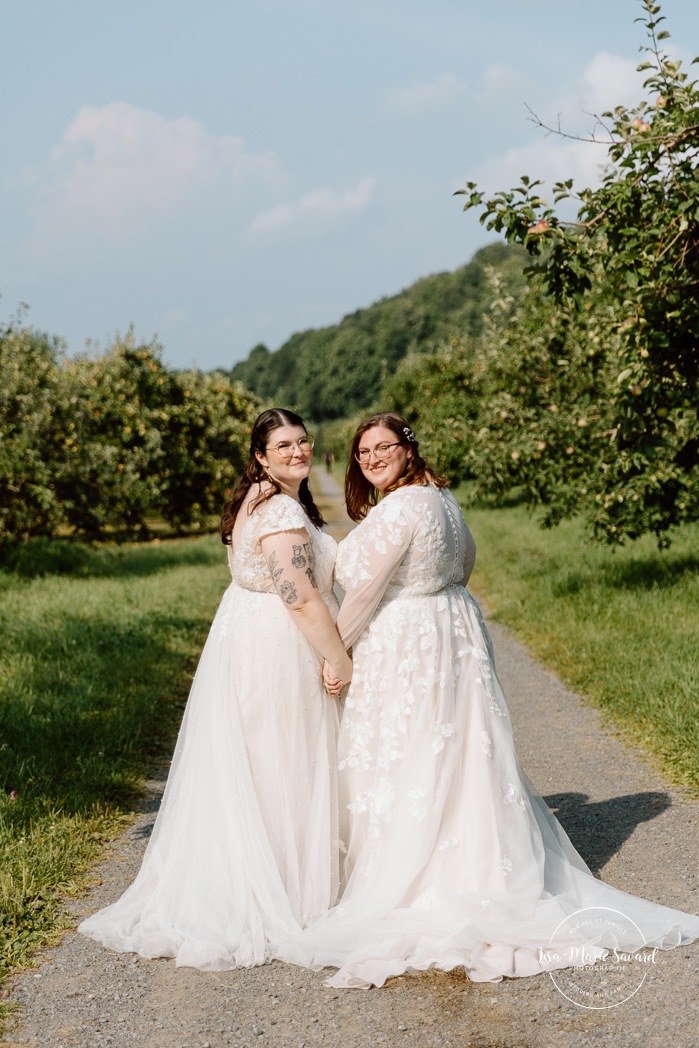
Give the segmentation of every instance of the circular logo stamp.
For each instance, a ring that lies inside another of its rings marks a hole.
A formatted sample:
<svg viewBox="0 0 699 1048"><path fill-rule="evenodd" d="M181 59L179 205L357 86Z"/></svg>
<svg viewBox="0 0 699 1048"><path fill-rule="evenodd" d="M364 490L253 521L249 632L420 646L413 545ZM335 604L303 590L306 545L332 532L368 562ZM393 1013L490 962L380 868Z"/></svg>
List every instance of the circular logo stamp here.
<svg viewBox="0 0 699 1048"><path fill-rule="evenodd" d="M547 969L554 984L562 995L579 1007L600 1010L618 1006L626 1002L638 992L656 961L657 949L640 945L635 951L623 948L624 943L644 943L644 936L634 921L622 913L611 908L591 907L579 910L565 918L558 926L551 937L549 949L541 949L542 966Z"/></svg>

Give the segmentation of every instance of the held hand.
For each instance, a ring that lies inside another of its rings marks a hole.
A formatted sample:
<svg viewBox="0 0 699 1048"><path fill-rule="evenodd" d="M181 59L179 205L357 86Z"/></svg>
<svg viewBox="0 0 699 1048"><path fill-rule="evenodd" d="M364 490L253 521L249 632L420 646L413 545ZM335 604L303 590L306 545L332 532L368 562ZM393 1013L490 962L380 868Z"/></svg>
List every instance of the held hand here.
<svg viewBox="0 0 699 1048"><path fill-rule="evenodd" d="M335 672L325 660L323 667L323 684L328 695L334 697L338 696L343 685L342 680L336 676Z"/></svg>
<svg viewBox="0 0 699 1048"><path fill-rule="evenodd" d="M339 695L343 686L349 683L351 678L352 666L351 660L347 657L345 666L343 666L341 671L326 661L323 666L323 682L326 692L330 695L334 697Z"/></svg>

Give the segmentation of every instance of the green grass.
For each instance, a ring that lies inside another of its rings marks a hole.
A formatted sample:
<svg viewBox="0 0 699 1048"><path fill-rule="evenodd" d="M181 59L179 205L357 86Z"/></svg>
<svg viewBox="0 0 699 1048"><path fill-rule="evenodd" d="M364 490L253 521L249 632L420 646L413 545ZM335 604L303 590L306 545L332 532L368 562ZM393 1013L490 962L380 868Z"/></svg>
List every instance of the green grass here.
<svg viewBox="0 0 699 1048"><path fill-rule="evenodd" d="M605 713L630 739L658 758L668 776L699 797L699 525L690 525L678 531L669 550L660 552L650 536L616 551L589 541L579 523L569 521L552 530L542 530L526 508L517 506L499 509L466 507L465 512L479 549L472 585L497 620L511 628L532 652Z"/></svg>
<svg viewBox="0 0 699 1048"><path fill-rule="evenodd" d="M114 835L142 790L145 772L168 756L202 643L229 576L223 549L216 536L144 545L90 547L64 541L28 543L12 570L0 571L0 978L27 961L36 947L50 941L65 922L60 897L73 893L106 839Z"/></svg>

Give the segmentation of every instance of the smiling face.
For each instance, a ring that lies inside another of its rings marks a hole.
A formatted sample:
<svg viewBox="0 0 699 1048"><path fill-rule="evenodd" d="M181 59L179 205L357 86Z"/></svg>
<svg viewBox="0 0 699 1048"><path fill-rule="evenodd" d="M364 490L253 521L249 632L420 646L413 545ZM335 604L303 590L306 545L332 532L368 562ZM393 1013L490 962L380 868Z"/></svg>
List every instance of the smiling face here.
<svg viewBox="0 0 699 1048"><path fill-rule="evenodd" d="M313 456L312 449L305 453L298 445L298 441L308 436L305 430L302 426L283 425L270 431L264 453L255 452L256 458L279 484L285 492L297 498L301 482L310 474ZM283 445L287 445L286 452ZM276 449L281 446L281 450Z"/></svg>
<svg viewBox="0 0 699 1048"><path fill-rule="evenodd" d="M382 493L397 482L404 474L409 460L412 456L412 448L399 443L395 432L387 427L378 425L364 432L358 442L357 453L371 452L366 461L358 460L362 473L369 483ZM375 449L382 445L392 445L385 453L376 454Z"/></svg>

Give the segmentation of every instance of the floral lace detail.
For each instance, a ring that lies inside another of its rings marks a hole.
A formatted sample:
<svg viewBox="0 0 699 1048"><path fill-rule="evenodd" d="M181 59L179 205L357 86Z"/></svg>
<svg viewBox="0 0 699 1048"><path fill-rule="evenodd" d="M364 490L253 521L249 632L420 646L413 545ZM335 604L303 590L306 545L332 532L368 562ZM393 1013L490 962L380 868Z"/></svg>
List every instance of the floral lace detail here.
<svg viewBox="0 0 699 1048"><path fill-rule="evenodd" d="M300 503L284 493L273 496L254 510L247 521L240 537L238 546L228 558L234 581L243 589L259 592L275 592L267 561L262 551L260 540L266 536L280 531L305 529L308 533L312 544L315 580L322 595L327 595L332 592L333 576L337 545L333 538L313 525Z"/></svg>
<svg viewBox="0 0 699 1048"><path fill-rule="evenodd" d="M515 784L509 782L507 792L503 799L503 803L508 804L517 803L521 808L525 808L525 802L522 794Z"/></svg>
<svg viewBox="0 0 699 1048"><path fill-rule="evenodd" d="M413 904L415 909L423 911L428 911L433 908L438 901L438 896L433 892L424 892Z"/></svg>
<svg viewBox="0 0 699 1048"><path fill-rule="evenodd" d="M460 528L448 495L443 489L437 489L446 511L454 540L455 547L454 566L451 580L452 584L457 583L463 580L464 574L463 563L460 554Z"/></svg>
<svg viewBox="0 0 699 1048"><path fill-rule="evenodd" d="M384 602L393 598L435 593L450 584L455 571L453 556L445 540L444 520L447 515L434 487L410 486L391 493L372 509L365 520L340 543L336 570L339 584L346 589L355 582L369 581L373 576L371 560L377 554L384 556L403 547L405 552L384 594Z"/></svg>
<svg viewBox="0 0 699 1048"><path fill-rule="evenodd" d="M419 787L415 787L408 792L407 800L408 810L417 821L422 821L427 815L429 810L425 800L427 795L425 790Z"/></svg>
<svg viewBox="0 0 699 1048"><path fill-rule="evenodd" d="M492 654L489 649L472 647L469 652L480 664L480 676L476 678L475 683L482 685L488 695L490 712L505 719L508 715L497 700L494 685ZM479 617L484 633L487 639L486 628L483 619Z"/></svg>
<svg viewBox="0 0 699 1048"><path fill-rule="evenodd" d="M434 753L440 753L444 748L444 739L451 738L454 734L454 724L449 722L444 722L438 721L434 726L434 731L437 736L432 745L432 749ZM440 686L444 686L443 682Z"/></svg>
<svg viewBox="0 0 699 1048"><path fill-rule="evenodd" d="M449 848L458 846L459 842L458 836L451 835L439 842L438 849L439 851L443 851Z"/></svg>
<svg viewBox="0 0 699 1048"><path fill-rule="evenodd" d="M375 789L366 792L347 805L348 810L355 814L361 814L368 813L369 819L369 834L377 838L381 832L381 825L389 816L394 806L395 792L393 784L388 779L381 779Z"/></svg>
<svg viewBox="0 0 699 1048"><path fill-rule="evenodd" d="M503 855L501 863L501 868L504 875L507 876L513 869L513 864L511 860L507 855Z"/></svg>
<svg viewBox="0 0 699 1048"><path fill-rule="evenodd" d="M492 742L490 737L487 731L481 731L480 734L481 743L481 747L483 751L486 756L492 756Z"/></svg>
<svg viewBox="0 0 699 1048"><path fill-rule="evenodd" d="M374 623L363 635L355 650L355 667L352 686L345 702L346 725L346 749L338 765L341 771L347 766L367 771L371 768L388 771L404 757L406 739L410 737L415 719L430 699L432 680L422 672L425 654L433 649L437 640L436 623L427 606L433 597L408 601L397 601L390 607L391 629L387 634L380 623ZM435 746L443 747L445 739L454 733L453 725L439 721L435 726ZM404 637L410 637L410 645L404 645Z"/></svg>

